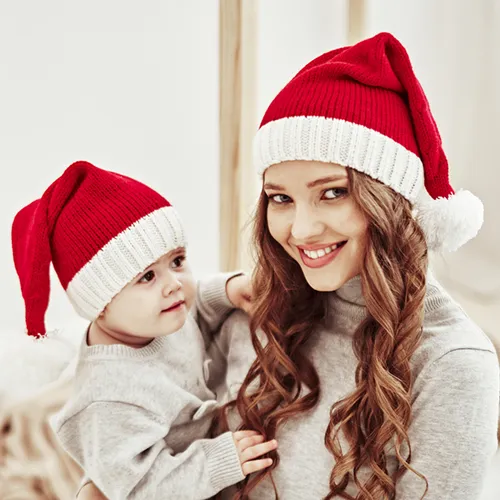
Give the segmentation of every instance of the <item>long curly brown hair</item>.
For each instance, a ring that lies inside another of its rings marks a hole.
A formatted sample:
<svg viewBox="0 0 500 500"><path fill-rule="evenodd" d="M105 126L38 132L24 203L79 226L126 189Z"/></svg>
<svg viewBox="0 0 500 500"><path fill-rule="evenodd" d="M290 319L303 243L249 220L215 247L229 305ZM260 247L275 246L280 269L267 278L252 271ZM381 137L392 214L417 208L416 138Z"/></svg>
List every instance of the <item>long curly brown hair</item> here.
<svg viewBox="0 0 500 500"><path fill-rule="evenodd" d="M396 481L407 471L418 475L425 483L425 497L428 487L426 478L411 467L411 449L408 431L412 418L411 397L413 381L409 362L421 339L428 258L423 232L414 220L410 203L391 189L363 174L347 168L350 194L368 220L367 245L361 277L367 316L354 333L353 349L358 361L355 375L356 387L353 394L332 404L329 423L325 436L325 445L336 461L330 476L330 492L324 499L339 498L354 499L344 491L352 480L359 490L355 500L375 500L395 499ZM327 294L315 291L308 286L299 266L270 235L267 224L267 197L262 192L257 209L254 227L257 266L254 275L254 308L250 324L252 342L257 355L234 401L222 408L218 418L219 431L228 429L227 411L235 406L242 420L240 428L257 430L271 440L284 422L310 410L319 402L320 382L316 369L303 352L304 345L327 313ZM253 488L267 476L272 479L272 471L279 463L279 451L270 455L274 460L270 468L248 477L239 486L235 499L246 499ZM392 445L399 463L395 474L388 474L386 449ZM364 484L357 478L361 466L369 467L372 473ZM340 447L339 432L350 446L345 453ZM264 341L256 334L259 330L264 334ZM273 481L276 498L278 493Z"/></svg>

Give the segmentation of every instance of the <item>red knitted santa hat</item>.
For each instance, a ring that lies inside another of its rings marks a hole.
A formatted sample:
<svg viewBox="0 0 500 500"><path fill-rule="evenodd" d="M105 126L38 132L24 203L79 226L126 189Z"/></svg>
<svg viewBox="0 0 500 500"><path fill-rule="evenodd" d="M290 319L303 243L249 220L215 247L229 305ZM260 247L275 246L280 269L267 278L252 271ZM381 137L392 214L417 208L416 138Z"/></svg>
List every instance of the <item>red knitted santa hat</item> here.
<svg viewBox="0 0 500 500"><path fill-rule="evenodd" d="M358 170L388 185L415 205L418 220L424 231L430 249L454 251L478 233L483 221L483 207L481 201L468 191L454 192L449 181L447 160L442 148L442 142L426 97L414 73L406 50L396 38L387 33L381 33L353 46L334 50L315 59L303 68L276 97L267 109L254 143L254 161L260 173L273 164L291 160L313 160L338 164ZM424 186L432 200L427 202L416 201Z"/></svg>
<svg viewBox="0 0 500 500"><path fill-rule="evenodd" d="M46 190L42 197L22 209L15 217L12 228L12 243L15 266L19 277L25 305L26 322L28 334L37 337L46 334L44 318L49 301L50 288L49 271L51 261L61 283L76 311L86 319L95 320L117 293L136 276L163 255L186 244L184 233L180 220L168 201L150 188L133 179L98 168L87 162L81 161L73 164Z"/></svg>

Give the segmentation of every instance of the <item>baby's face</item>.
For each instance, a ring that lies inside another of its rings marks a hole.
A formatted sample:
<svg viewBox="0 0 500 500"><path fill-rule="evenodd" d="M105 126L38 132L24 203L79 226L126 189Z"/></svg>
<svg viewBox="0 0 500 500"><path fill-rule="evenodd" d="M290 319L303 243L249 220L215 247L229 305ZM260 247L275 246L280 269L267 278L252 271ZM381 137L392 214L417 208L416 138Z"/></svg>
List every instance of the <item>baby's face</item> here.
<svg viewBox="0 0 500 500"><path fill-rule="evenodd" d="M98 320L99 326L113 335L126 341L132 337L138 337L148 339L173 333L179 330L185 323L189 311L195 299L196 289L195 281L186 261L186 252L184 248L179 248L166 254L140 274L117 295L112 300Z"/></svg>

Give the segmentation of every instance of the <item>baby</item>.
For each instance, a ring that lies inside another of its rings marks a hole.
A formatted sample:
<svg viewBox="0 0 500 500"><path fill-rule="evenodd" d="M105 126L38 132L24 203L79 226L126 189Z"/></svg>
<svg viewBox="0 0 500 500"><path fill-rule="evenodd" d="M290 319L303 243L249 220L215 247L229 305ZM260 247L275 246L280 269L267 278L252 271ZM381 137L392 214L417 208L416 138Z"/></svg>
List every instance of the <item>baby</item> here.
<svg viewBox="0 0 500 500"><path fill-rule="evenodd" d="M28 333L37 337L45 334L44 317L49 298L49 267L52 262L59 279L76 311L91 322L80 349L72 397L53 420L52 425L63 447L82 467L86 474L109 499L204 499L241 480L248 474L270 466L273 460L262 456L278 446L253 430L226 433L212 439L207 438L216 401L214 394L207 384L209 360L206 353L213 334L230 311L247 300L248 278L235 274L222 274L196 286L186 261L186 239L180 220L168 201L147 186L130 178L100 169L86 162L77 162L70 166L45 192L41 197L16 214L12 229L13 254L25 302Z"/></svg>

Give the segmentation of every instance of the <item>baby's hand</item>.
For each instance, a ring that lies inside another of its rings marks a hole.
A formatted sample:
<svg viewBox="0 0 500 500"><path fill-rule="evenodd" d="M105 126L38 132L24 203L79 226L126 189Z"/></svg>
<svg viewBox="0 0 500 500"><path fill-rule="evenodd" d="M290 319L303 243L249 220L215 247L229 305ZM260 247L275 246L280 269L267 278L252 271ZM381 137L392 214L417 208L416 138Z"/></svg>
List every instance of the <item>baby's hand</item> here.
<svg viewBox="0 0 500 500"><path fill-rule="evenodd" d="M245 274L230 278L226 284L226 291L229 301L237 308L241 309L250 314L251 310L252 291L251 284L251 280L249 276Z"/></svg>
<svg viewBox="0 0 500 500"><path fill-rule="evenodd" d="M264 442L264 436L255 431L248 430L238 431L233 433L233 437L238 453L243 473L245 476L271 466L273 462L271 458L256 459L259 457L277 448L277 441L275 440Z"/></svg>

